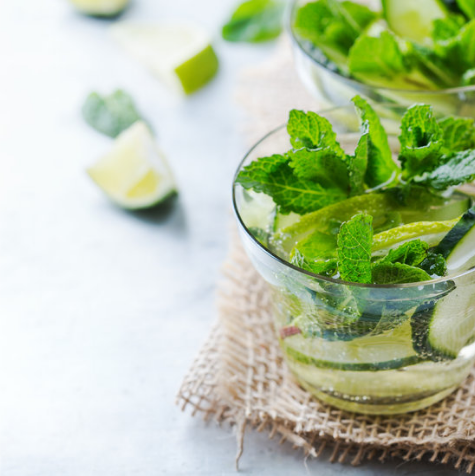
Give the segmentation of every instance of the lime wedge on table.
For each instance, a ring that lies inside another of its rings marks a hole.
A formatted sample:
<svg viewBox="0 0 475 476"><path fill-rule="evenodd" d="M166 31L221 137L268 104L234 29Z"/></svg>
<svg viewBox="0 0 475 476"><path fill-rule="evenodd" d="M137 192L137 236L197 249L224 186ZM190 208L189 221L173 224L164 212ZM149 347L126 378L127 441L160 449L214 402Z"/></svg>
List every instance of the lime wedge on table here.
<svg viewBox="0 0 475 476"><path fill-rule="evenodd" d="M112 27L111 31L114 38L126 51L142 63L165 84L188 95L199 89L211 80L218 70L218 60L205 31L195 25L160 25L123 22Z"/></svg>
<svg viewBox="0 0 475 476"><path fill-rule="evenodd" d="M97 16L114 16L118 14L126 7L130 0L70 0L73 5L80 11L88 15Z"/></svg>
<svg viewBox="0 0 475 476"><path fill-rule="evenodd" d="M372 248L373 252L383 250L387 250L393 247L398 246L407 241L415 239L419 239L428 243L430 247L437 245L442 239L458 222L459 218L445 221L423 222L416 222L402 225L374 235Z"/></svg>
<svg viewBox="0 0 475 476"><path fill-rule="evenodd" d="M176 192L175 182L165 158L157 147L150 131L144 123L139 121L123 132L116 138L112 150L100 159L91 167L87 171L90 176L105 193L115 202L124 208L131 209L149 208L161 202Z"/></svg>

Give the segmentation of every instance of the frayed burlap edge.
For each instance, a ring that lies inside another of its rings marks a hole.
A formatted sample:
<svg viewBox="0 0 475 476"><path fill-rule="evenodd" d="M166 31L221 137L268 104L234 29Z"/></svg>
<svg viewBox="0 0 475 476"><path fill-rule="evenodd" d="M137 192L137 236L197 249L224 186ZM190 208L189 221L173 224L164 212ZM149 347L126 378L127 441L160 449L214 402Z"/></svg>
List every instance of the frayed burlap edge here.
<svg viewBox="0 0 475 476"><path fill-rule="evenodd" d="M183 410L190 408L193 415L200 413L207 420L230 424L236 428L238 443L237 461L243 450L245 427L249 426L302 449L306 456L319 457L324 450L330 451L330 460L356 465L365 460L377 459L381 461L395 457L405 460L420 460L424 457L471 473L475 464L475 408L472 402L475 396L475 379L473 373L460 389L440 403L420 412L393 417L382 417L350 414L320 403L299 387L287 371L273 333L266 285L253 269L234 233L231 250L223 268L224 277L218 288L219 320L186 377L180 390L177 401Z"/></svg>

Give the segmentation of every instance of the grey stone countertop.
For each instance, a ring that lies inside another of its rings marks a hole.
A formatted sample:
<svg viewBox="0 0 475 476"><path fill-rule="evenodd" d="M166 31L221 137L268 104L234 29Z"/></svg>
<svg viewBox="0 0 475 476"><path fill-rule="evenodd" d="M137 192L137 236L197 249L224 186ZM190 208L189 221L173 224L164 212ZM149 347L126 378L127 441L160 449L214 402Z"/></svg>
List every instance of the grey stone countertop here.
<svg viewBox="0 0 475 476"><path fill-rule="evenodd" d="M109 21L92 19L76 14L66 0L6 0L0 4L0 474L4 476L233 475L236 444L232 431L181 413L173 403L182 378L215 320L214 293L219 267L226 254L232 172L246 149L239 131L242 113L232 98L240 69L266 59L274 46L226 44L219 39L219 27L236 1L232 0L135 0L123 18L169 20L185 18L204 24L216 37L215 45L221 60L221 71L211 86L185 100L168 92L140 66L121 53L107 36ZM88 128L79 116L82 102L90 90L108 92L119 86L130 92L153 126L175 172L181 193L173 206L151 213L127 213L110 204L85 175L85 167L110 148L111 141ZM248 431L241 463L241 474L278 476L299 474L320 475L453 475L459 472L438 464L390 462L383 465L375 462L358 467L328 463L325 458L305 462L302 454L263 435Z"/></svg>

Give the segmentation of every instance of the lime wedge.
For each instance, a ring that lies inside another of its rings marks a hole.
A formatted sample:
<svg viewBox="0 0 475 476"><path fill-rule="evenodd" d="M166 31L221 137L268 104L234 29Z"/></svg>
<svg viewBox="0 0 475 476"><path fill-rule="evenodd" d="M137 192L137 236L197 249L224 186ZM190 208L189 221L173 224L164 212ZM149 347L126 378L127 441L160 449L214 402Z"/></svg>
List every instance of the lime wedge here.
<svg viewBox="0 0 475 476"><path fill-rule="evenodd" d="M125 9L129 2L129 0L70 0L73 5L80 11L88 15L97 16L104 16L104 17L117 15Z"/></svg>
<svg viewBox="0 0 475 476"><path fill-rule="evenodd" d="M125 209L136 209L149 208L161 202L176 192L175 183L169 167L163 154L157 147L150 131L144 123L139 121L118 136L114 142L112 150L100 159L91 167L87 171L89 175L104 192L116 203Z"/></svg>
<svg viewBox="0 0 475 476"><path fill-rule="evenodd" d="M174 89L187 94L193 93L211 80L218 70L218 59L211 45L208 35L199 27L192 25L163 25L143 24L128 22L121 22L111 28L112 36L123 49L142 63L165 84Z"/></svg>
<svg viewBox="0 0 475 476"><path fill-rule="evenodd" d="M458 222L459 218L445 221L435 221L431 222L427 221L410 223L393 228L375 235L373 238L372 252L391 249L392 247L400 245L407 241L415 239L419 239L428 243L430 247L437 245L444 237Z"/></svg>

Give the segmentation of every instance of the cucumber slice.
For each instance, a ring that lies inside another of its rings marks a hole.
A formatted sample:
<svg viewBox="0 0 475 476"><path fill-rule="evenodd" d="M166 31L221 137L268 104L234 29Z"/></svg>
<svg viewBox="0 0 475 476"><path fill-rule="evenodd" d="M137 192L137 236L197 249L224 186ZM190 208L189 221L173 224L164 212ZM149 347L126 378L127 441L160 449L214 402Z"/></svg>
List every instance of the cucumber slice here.
<svg viewBox="0 0 475 476"><path fill-rule="evenodd" d="M457 283L457 286L449 295L428 307L416 310L411 319L413 346L417 353L423 358L438 361L455 359L463 348L475 340L475 291L473 283L467 288L463 283Z"/></svg>
<svg viewBox="0 0 475 476"><path fill-rule="evenodd" d="M447 268L450 274L470 269L473 266L475 266L475 206L466 212L453 228L438 245L434 251L443 255L447 262Z"/></svg>
<svg viewBox="0 0 475 476"><path fill-rule="evenodd" d="M281 341L281 346L288 357L303 364L310 365L320 368L354 371L369 371L395 369L414 364L422 360L413 348L411 338L411 326L407 319L403 324L388 332L375 336L366 336L349 341L331 341L319 338L307 338L300 334L289 337Z"/></svg>
<svg viewBox="0 0 475 476"><path fill-rule="evenodd" d="M398 35L402 37L422 44L426 39L431 37L434 20L447 18L449 13L443 2L439 0L382 0L383 14L390 28Z"/></svg>

